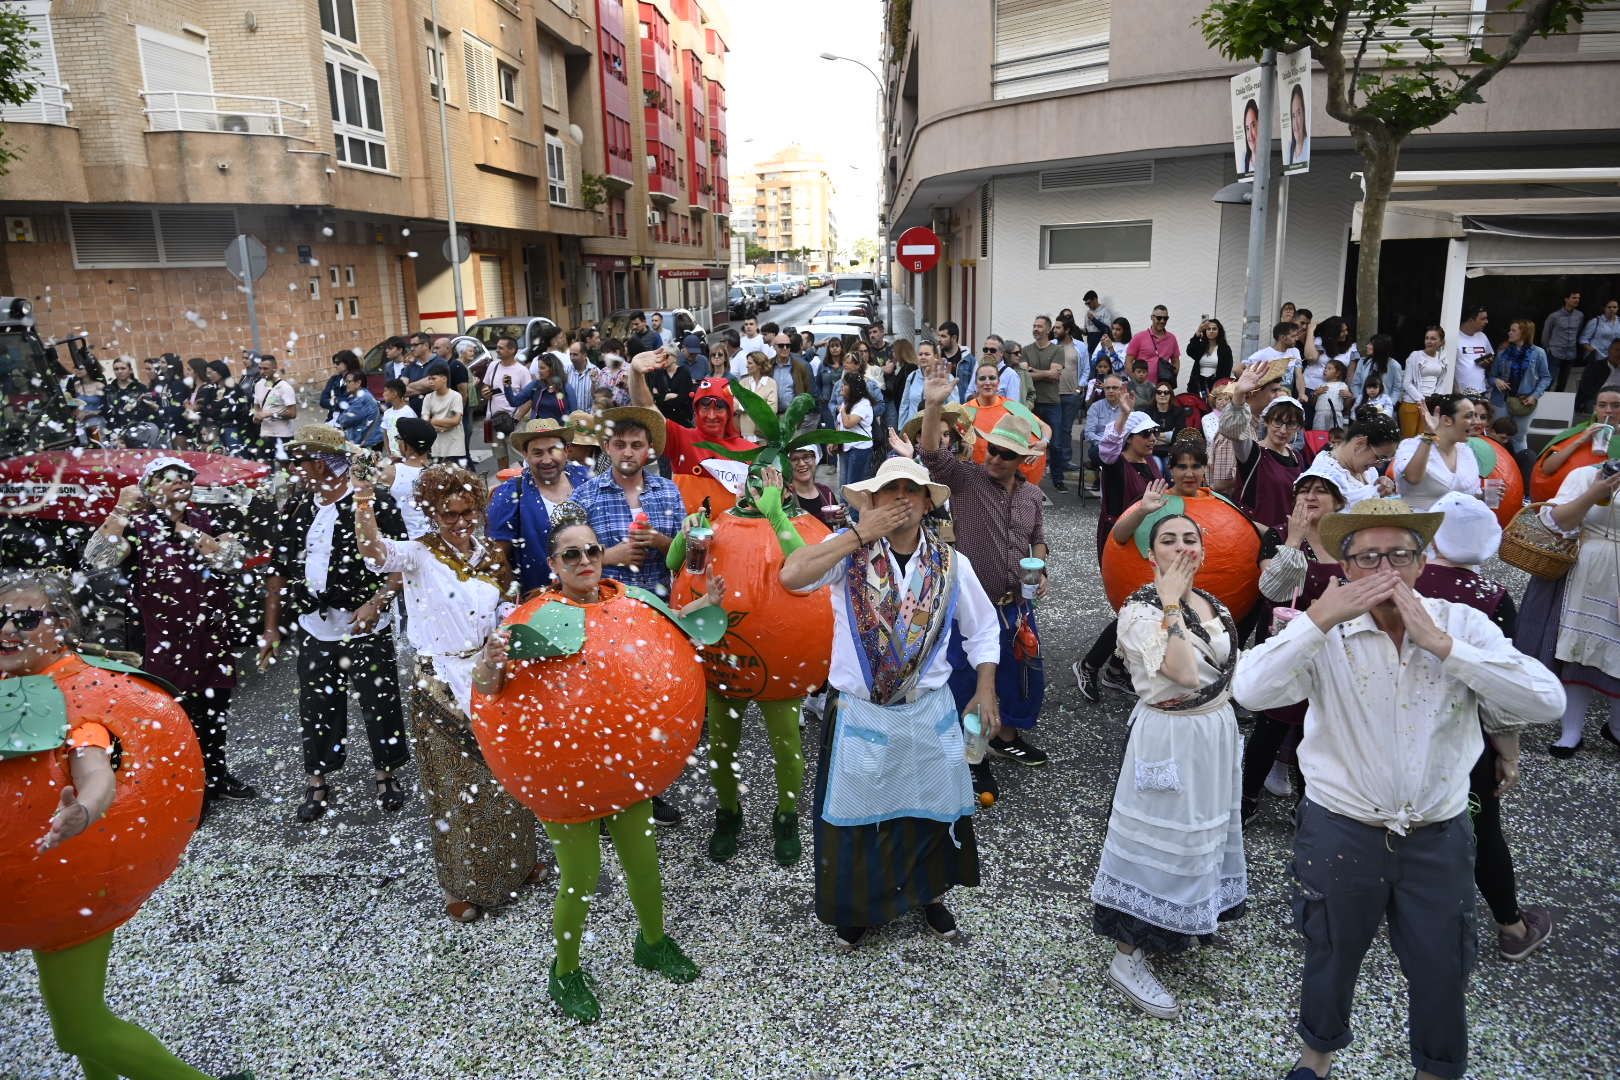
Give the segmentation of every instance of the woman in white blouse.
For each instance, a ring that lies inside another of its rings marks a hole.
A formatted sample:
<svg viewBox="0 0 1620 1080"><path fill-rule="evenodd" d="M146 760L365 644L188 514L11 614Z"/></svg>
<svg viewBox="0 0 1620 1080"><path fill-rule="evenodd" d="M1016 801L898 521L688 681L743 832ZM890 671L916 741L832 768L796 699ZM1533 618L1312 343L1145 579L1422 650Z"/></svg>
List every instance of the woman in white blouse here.
<svg viewBox="0 0 1620 1080"><path fill-rule="evenodd" d="M1170 513L1152 524L1147 546L1156 581L1129 597L1119 612L1119 645L1140 700L1133 709L1124 760L1116 786L1101 858L1092 890L1094 931L1117 941L1107 980L1147 1014L1171 1020L1180 1014L1179 1003L1149 967L1146 951L1176 953L1215 933L1218 923L1244 914L1247 880L1240 822L1240 740L1229 691L1238 653L1238 634L1232 617L1216 597L1191 586L1205 555L1202 532L1190 518Z"/></svg>
<svg viewBox="0 0 1620 1080"><path fill-rule="evenodd" d="M1445 333L1439 326L1429 326L1425 333L1423 350L1410 352L1404 367L1404 381L1398 407L1398 416L1403 439L1421 433L1425 399L1433 395L1450 392L1453 380L1452 353L1445 346Z"/></svg>
<svg viewBox="0 0 1620 1080"><path fill-rule="evenodd" d="M1426 430L1422 435L1402 440L1396 452L1394 462L1399 497L1413 509L1422 512L1450 490L1477 497L1481 491L1481 478L1477 460L1466 439L1473 408L1470 399L1457 394L1434 394L1423 400L1421 417Z"/></svg>
<svg viewBox="0 0 1620 1080"><path fill-rule="evenodd" d="M456 922L472 922L486 910L510 904L520 886L540 880L548 868L538 860L536 818L502 789L486 764L468 724L473 678L488 641L512 607L515 588L509 568L497 548L476 534L484 515L484 486L474 475L456 466L443 464L427 467L417 481L416 500L434 524L434 531L415 540L393 541L380 535L372 508L372 488L362 485L355 493L359 552L376 572L403 575L409 639L416 652L411 733L433 830L433 850L447 915Z"/></svg>

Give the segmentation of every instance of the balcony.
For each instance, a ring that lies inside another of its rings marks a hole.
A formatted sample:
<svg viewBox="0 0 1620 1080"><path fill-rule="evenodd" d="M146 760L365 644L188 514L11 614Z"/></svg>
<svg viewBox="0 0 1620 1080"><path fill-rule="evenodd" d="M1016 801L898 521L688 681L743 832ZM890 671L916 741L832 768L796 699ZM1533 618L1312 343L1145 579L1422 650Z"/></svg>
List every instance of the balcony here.
<svg viewBox="0 0 1620 1080"><path fill-rule="evenodd" d="M182 91L141 91L149 132L182 130L290 137L306 140L311 138L310 107L275 98Z"/></svg>
<svg viewBox="0 0 1620 1080"><path fill-rule="evenodd" d="M19 104L10 104L0 107L0 121L8 125L25 123L68 126L72 105L67 99L69 86L40 81L32 83L35 92L28 100Z"/></svg>

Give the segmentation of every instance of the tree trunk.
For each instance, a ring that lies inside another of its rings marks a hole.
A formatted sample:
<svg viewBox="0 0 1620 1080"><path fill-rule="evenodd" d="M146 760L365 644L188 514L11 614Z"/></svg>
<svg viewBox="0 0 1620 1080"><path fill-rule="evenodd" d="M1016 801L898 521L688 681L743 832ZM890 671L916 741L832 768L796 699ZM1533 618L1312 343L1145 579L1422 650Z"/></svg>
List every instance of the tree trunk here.
<svg viewBox="0 0 1620 1080"><path fill-rule="evenodd" d="M1351 128L1354 141L1363 158L1365 169L1363 176L1364 190L1356 287L1356 335L1363 346L1379 329L1379 278L1385 214L1397 167L1400 146L1398 141L1379 129Z"/></svg>

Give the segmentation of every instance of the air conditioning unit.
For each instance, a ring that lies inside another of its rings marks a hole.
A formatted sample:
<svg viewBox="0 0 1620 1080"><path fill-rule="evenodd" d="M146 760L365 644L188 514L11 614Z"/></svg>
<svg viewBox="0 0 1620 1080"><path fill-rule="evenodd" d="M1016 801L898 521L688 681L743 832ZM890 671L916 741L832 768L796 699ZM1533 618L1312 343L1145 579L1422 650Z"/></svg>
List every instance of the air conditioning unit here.
<svg viewBox="0 0 1620 1080"><path fill-rule="evenodd" d="M657 227L663 223L663 215L661 211L655 210L649 210L647 214L647 223L648 227Z"/></svg>

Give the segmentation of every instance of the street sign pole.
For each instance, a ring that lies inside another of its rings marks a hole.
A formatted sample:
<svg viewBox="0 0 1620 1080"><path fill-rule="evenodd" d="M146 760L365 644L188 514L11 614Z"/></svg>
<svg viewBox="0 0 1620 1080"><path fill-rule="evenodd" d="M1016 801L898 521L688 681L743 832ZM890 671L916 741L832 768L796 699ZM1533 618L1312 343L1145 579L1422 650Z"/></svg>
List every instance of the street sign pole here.
<svg viewBox="0 0 1620 1080"><path fill-rule="evenodd" d="M938 265L942 255L942 241L931 229L919 226L906 229L896 241L899 260L902 266L913 275L915 282L915 298L913 306L914 323L919 330L923 323L923 275Z"/></svg>
<svg viewBox="0 0 1620 1080"><path fill-rule="evenodd" d="M248 238L246 234L241 234L236 238L241 261L244 268L242 279L244 283L251 336L252 347L255 355L260 354L260 329L256 309L254 278L250 268Z"/></svg>

